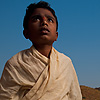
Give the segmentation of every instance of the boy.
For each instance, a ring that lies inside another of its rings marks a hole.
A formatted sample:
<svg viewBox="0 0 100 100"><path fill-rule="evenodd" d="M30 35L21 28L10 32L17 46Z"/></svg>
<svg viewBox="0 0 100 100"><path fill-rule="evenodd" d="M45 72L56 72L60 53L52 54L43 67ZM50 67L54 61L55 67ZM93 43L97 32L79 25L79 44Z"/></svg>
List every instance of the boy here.
<svg viewBox="0 0 100 100"><path fill-rule="evenodd" d="M80 89L76 74L70 58L61 53L60 53L53 48L52 45L57 39L58 37L58 33L57 31L58 27L58 23L57 18L54 11L49 5L47 2L40 1L39 3L35 4L30 4L27 8L23 23L24 29L23 33L26 39L28 39L33 43L32 47L26 50L20 52L7 61L6 65L5 65L3 73L0 82L0 100L82 100L81 95Z"/></svg>

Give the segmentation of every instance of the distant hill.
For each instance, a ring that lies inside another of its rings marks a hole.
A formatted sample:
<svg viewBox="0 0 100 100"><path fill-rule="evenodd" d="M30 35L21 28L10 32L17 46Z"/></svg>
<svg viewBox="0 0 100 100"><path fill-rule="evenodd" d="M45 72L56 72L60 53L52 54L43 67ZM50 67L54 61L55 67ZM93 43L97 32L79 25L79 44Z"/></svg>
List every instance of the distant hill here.
<svg viewBox="0 0 100 100"><path fill-rule="evenodd" d="M83 99L81 100L100 100L100 89L99 91L100 88L91 88L86 86L82 86L81 84L80 88L81 86L82 97Z"/></svg>
<svg viewBox="0 0 100 100"><path fill-rule="evenodd" d="M94 88L100 91L100 87L96 88Z"/></svg>

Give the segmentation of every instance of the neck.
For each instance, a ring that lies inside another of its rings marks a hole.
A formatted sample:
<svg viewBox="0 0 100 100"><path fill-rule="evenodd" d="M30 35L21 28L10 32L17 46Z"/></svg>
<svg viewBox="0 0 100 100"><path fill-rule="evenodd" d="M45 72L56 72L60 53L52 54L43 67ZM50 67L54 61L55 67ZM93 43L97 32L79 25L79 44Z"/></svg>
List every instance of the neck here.
<svg viewBox="0 0 100 100"><path fill-rule="evenodd" d="M52 47L52 45L40 45L38 46L34 45L35 48L42 54L48 58L50 58L50 54Z"/></svg>

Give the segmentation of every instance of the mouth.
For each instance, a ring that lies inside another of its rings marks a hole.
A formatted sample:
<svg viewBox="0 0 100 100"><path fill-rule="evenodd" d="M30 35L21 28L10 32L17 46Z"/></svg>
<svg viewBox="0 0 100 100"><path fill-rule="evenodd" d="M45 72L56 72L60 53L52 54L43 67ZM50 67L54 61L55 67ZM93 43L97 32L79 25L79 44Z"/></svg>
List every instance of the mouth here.
<svg viewBox="0 0 100 100"><path fill-rule="evenodd" d="M49 29L45 28L41 28L40 30L43 35L46 35L50 32Z"/></svg>

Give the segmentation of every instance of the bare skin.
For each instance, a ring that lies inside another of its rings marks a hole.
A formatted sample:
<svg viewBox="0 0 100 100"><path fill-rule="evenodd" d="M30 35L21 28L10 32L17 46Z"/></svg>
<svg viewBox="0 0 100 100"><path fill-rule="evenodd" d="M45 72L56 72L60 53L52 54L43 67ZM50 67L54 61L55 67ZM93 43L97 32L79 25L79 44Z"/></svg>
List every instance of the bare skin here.
<svg viewBox="0 0 100 100"><path fill-rule="evenodd" d="M43 8L37 8L30 17L28 24L28 28L23 31L25 35L26 38L31 40L34 46L40 53L49 58L50 52L51 51L53 42L57 40L58 36L58 32L56 30L56 20L52 13L48 10Z"/></svg>
<svg viewBox="0 0 100 100"><path fill-rule="evenodd" d="M53 46L48 45L44 45L42 46L36 47L35 45L35 47L40 53L48 58L50 58L50 54L52 47Z"/></svg>

